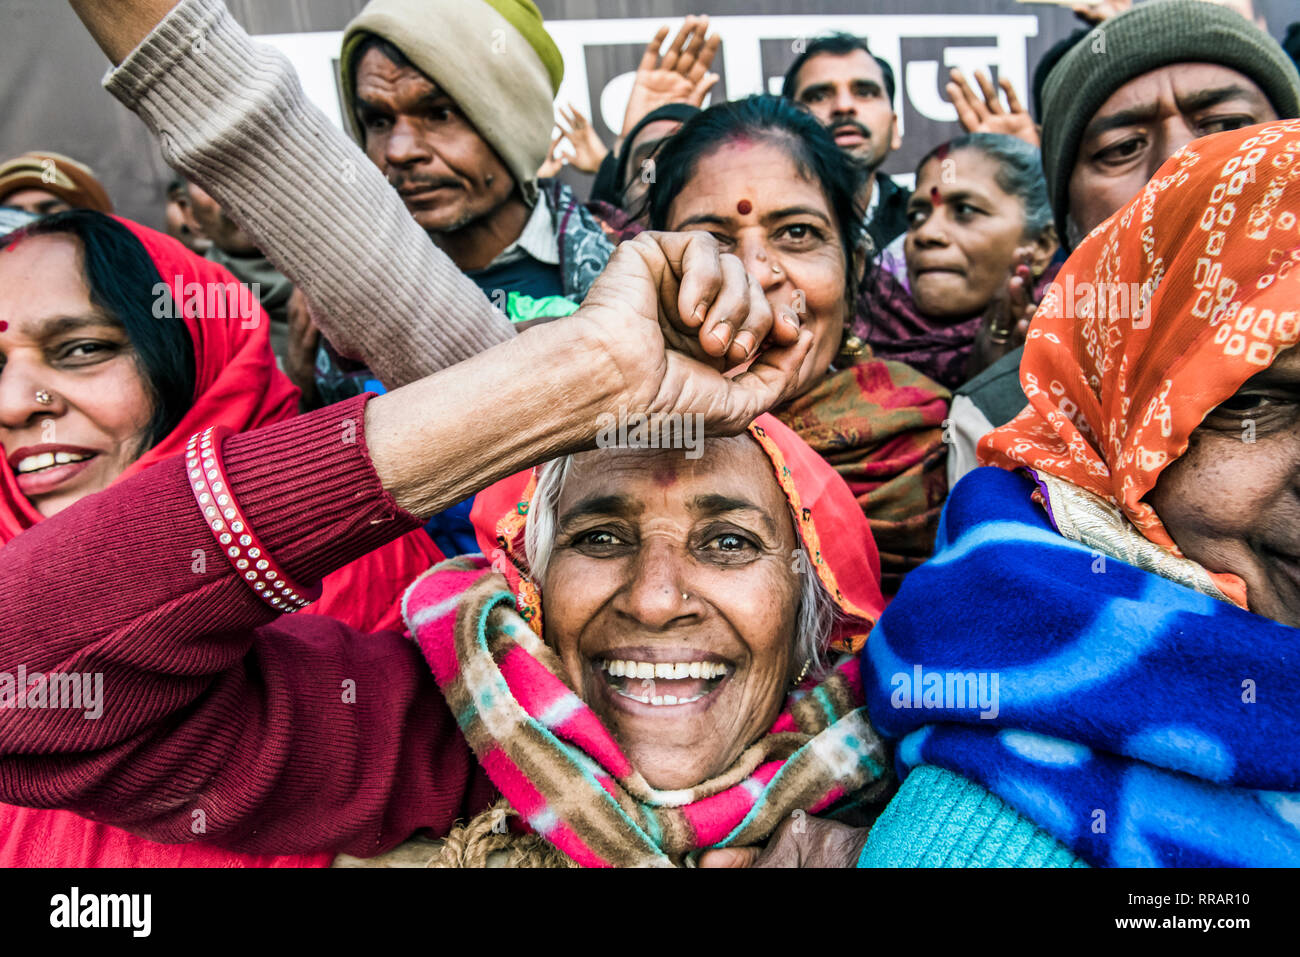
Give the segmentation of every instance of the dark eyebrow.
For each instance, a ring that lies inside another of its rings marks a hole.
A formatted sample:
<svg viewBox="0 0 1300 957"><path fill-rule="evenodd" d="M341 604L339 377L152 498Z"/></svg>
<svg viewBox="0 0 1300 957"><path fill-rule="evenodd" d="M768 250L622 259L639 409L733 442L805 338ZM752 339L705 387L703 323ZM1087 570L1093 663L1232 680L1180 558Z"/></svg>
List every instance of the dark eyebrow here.
<svg viewBox="0 0 1300 957"><path fill-rule="evenodd" d="M635 501L626 495L601 495L597 494L582 499L562 514L559 519L560 524L564 525L589 515L636 515L644 510L643 504Z"/></svg>
<svg viewBox="0 0 1300 957"><path fill-rule="evenodd" d="M1236 83L1225 87L1196 91L1176 100L1180 112L1192 113L1201 111L1234 99L1241 99L1259 103L1259 97L1250 90ZM1094 120L1085 130L1083 138L1084 142L1112 130L1149 122L1156 118L1160 109L1155 102L1134 107Z"/></svg>
<svg viewBox="0 0 1300 957"><path fill-rule="evenodd" d="M677 224L672 231L684 231L696 225L728 225L731 221L731 217L724 217L712 214L701 214L689 218Z"/></svg>
<svg viewBox="0 0 1300 957"><path fill-rule="evenodd" d="M1258 102L1260 97L1245 87L1234 84L1228 86L1214 89L1200 90L1177 99L1179 110L1186 113L1195 113L1235 99L1239 99Z"/></svg>
<svg viewBox="0 0 1300 957"><path fill-rule="evenodd" d="M829 224L830 220L826 214L812 207L804 206L792 206L766 213L762 218L765 222L780 220L791 216L804 215L811 216ZM731 217L726 217L715 214L700 214L688 218L675 226L673 231L683 231L694 225L716 225L725 226L732 222Z"/></svg>
<svg viewBox="0 0 1300 957"><path fill-rule="evenodd" d="M825 82L810 85L799 92L797 98L801 101L815 93L819 93L833 90L833 83Z"/></svg>
<svg viewBox="0 0 1300 957"><path fill-rule="evenodd" d="M353 100L354 109L358 114L364 111L386 115L391 115L393 111L387 104L377 103L364 97L360 92L355 92ZM417 105L423 107L441 105L444 101L453 102L448 94L442 89L434 84L430 83L431 89L420 96Z"/></svg>
<svg viewBox="0 0 1300 957"><path fill-rule="evenodd" d="M993 205L989 197L975 190L968 189L947 193L943 198L944 204L969 201L986 206ZM909 202L907 209L911 211L915 208L919 208L919 203L927 207L931 205L929 197L914 193Z"/></svg>
<svg viewBox="0 0 1300 957"><path fill-rule="evenodd" d="M1158 104L1150 103L1117 112L1108 116L1098 118L1088 125L1081 140L1085 142L1112 130L1149 122L1156 118L1158 114Z"/></svg>
<svg viewBox="0 0 1300 957"><path fill-rule="evenodd" d="M777 536L776 526L767 512L755 504L747 500L715 493L709 493L694 497L689 504L690 510L703 515L715 515L733 512L746 512L752 514L761 520L771 535Z"/></svg>
<svg viewBox="0 0 1300 957"><path fill-rule="evenodd" d="M88 327L103 326L122 328L121 323L101 313L92 313L81 316L69 316L59 317L44 321L41 325L39 334L41 338L52 338Z"/></svg>
<svg viewBox="0 0 1300 957"><path fill-rule="evenodd" d="M812 207L796 205L797 206L786 207L767 214L762 218L765 220L776 220L798 215L806 215L815 217L830 222L826 214Z"/></svg>

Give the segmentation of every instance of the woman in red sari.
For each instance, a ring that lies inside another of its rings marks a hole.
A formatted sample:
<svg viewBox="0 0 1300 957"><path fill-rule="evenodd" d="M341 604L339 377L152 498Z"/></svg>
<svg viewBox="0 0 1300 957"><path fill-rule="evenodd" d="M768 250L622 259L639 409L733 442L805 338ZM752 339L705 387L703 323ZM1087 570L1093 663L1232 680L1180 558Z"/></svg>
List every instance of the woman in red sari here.
<svg viewBox="0 0 1300 957"><path fill-rule="evenodd" d="M286 420L296 414L298 391L276 367L269 345L267 319L256 297L222 268L192 253L175 241L134 223L83 210L49 217L7 238L5 280L0 289L0 478L0 547L81 499L181 453L188 437L216 425L240 432ZM194 845L157 844L65 812L0 806L0 866L283 866L327 863L329 855L278 857L236 854ZM321 599L305 611L337 617L364 631L395 626L400 620L399 598L406 583L442 556L425 534L418 530L327 577ZM213 548L192 555L194 570L225 559Z"/></svg>

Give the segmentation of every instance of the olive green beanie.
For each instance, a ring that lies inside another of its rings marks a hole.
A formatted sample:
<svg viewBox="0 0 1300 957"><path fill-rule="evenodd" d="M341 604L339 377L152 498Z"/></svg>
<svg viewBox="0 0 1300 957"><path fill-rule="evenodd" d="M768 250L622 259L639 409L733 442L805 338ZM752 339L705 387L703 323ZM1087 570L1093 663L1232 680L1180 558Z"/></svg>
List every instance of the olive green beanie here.
<svg viewBox="0 0 1300 957"><path fill-rule="evenodd" d="M553 100L563 77L563 59L545 27L540 12L532 0L372 0L345 29L339 67L346 122L354 138L364 144L364 135L350 106L354 99L355 53L368 35L379 35L399 49L412 64L449 95L487 143L493 147L516 180L530 205L536 199L536 173L547 157L554 123Z"/></svg>
<svg viewBox="0 0 1300 957"><path fill-rule="evenodd" d="M1042 156L1047 187L1059 235L1065 243L1069 184L1085 129L1101 105L1128 81L1172 63L1207 62L1227 66L1250 78L1266 96L1281 119L1300 116L1300 75L1279 44L1254 24L1230 9L1200 0L1148 0L1096 26L1066 53L1046 78L1043 94Z"/></svg>

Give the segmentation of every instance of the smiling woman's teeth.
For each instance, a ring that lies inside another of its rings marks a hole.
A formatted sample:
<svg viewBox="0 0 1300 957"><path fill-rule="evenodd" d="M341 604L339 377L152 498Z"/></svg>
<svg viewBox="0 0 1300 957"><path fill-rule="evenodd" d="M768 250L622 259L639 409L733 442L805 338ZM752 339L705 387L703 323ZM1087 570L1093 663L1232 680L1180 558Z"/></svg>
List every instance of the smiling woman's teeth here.
<svg viewBox="0 0 1300 957"><path fill-rule="evenodd" d="M15 470L19 474L25 474L38 471L58 465L64 465L85 460L93 456L88 454L57 452L59 453L45 453L26 457L19 462Z"/></svg>
<svg viewBox="0 0 1300 957"><path fill-rule="evenodd" d="M616 659L601 661L601 668L614 677L625 677L643 679L659 679L676 680L690 678L700 678L711 680L725 676L728 667L723 663L705 662L650 663Z"/></svg>
<svg viewBox="0 0 1300 957"><path fill-rule="evenodd" d="M607 659L599 662L599 668L609 676L611 689L622 697L653 706L671 706L687 704L708 696L719 681L729 673L726 663L710 662L643 662L631 660ZM654 686L655 681L674 682L674 690L697 692L688 695L663 694L664 688ZM629 683L637 681L650 685L637 688ZM648 694L635 694L633 689L652 692ZM624 682L613 680L618 678L631 679ZM701 687L701 681L711 683ZM675 682L686 682L684 687Z"/></svg>

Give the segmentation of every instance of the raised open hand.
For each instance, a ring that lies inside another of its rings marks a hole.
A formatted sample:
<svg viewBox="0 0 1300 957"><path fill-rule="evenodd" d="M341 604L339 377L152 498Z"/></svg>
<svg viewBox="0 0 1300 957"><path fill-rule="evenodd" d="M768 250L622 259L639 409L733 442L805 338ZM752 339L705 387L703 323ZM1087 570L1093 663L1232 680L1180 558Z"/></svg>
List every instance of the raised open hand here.
<svg viewBox="0 0 1300 957"><path fill-rule="evenodd" d="M1017 96L1014 86L1008 78L1000 77L998 85L1007 98L1005 107L998 88L993 85L991 78L982 71L976 71L975 77L983 96L974 93L960 69L950 71L950 82L944 87L948 97L956 108L959 121L966 132L986 132L1014 136L1037 148L1040 144L1037 127Z"/></svg>
<svg viewBox="0 0 1300 957"><path fill-rule="evenodd" d="M560 107L556 122L559 132L552 141L546 161L538 172L539 178L548 178L557 175L566 163L583 172L591 174L596 173L609 150L597 134L588 118L571 103L564 107ZM567 141L569 149L562 154L559 149Z"/></svg>
<svg viewBox="0 0 1300 957"><path fill-rule="evenodd" d="M699 107L719 77L708 72L722 40L717 34L707 35L709 21L707 16L688 16L662 58L659 50L670 32L667 26L659 29L644 51L626 110L620 138L626 137L640 120L653 110L670 103L685 103Z"/></svg>

